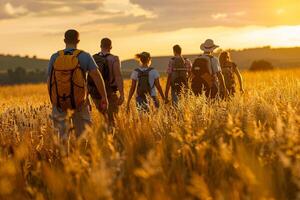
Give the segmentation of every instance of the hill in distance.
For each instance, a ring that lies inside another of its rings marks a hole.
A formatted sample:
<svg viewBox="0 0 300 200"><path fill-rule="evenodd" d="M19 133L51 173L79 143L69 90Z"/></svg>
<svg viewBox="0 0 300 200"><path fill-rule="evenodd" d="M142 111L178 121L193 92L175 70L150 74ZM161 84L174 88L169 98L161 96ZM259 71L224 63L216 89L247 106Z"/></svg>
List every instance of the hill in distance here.
<svg viewBox="0 0 300 200"><path fill-rule="evenodd" d="M274 66L279 68L284 67L300 67L300 47L290 48L280 48L274 49L270 47L263 47L261 48L257 48L238 50L228 50L231 54L232 60L238 65L241 70L247 70L251 65L253 61L260 60L265 60L271 62ZM152 57L152 63L153 67L157 69L160 72L165 72L167 68L169 60L172 56L165 56L161 57ZM133 70L138 67L138 63L133 59L129 59L131 60L126 60L122 62L122 67L124 72L128 72ZM200 53L197 55L187 55L183 56L193 61ZM221 51L220 49L215 55L218 56Z"/></svg>
<svg viewBox="0 0 300 200"><path fill-rule="evenodd" d="M263 47L261 48L255 48L239 50L229 50L231 53L233 61L236 62L240 69L244 70L248 69L253 61L262 59L271 62L274 66L279 67L300 67L300 47L290 48L279 48ZM26 69L26 71L37 71L35 70L45 71L47 68L48 60L44 59L31 58L27 57L14 56L0 55L0 72L5 73L8 69L13 70L19 67ZM152 60L153 67L154 67L160 72L165 72L170 58L172 56L162 56L160 57L153 57ZM125 74L129 73L133 70L138 67L137 60L132 59L122 61L122 69ZM185 55L185 57L190 59L193 61L198 55ZM218 56L219 51L215 54Z"/></svg>

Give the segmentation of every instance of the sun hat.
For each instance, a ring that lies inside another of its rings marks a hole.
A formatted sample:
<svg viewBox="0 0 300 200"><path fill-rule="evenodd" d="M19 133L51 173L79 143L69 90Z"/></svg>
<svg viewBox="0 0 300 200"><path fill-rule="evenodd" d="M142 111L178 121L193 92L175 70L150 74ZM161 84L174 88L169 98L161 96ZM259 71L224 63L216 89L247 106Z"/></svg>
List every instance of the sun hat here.
<svg viewBox="0 0 300 200"><path fill-rule="evenodd" d="M200 49L204 51L205 52L212 52L220 46L216 45L215 45L213 40L211 39L207 39L202 45L201 43Z"/></svg>

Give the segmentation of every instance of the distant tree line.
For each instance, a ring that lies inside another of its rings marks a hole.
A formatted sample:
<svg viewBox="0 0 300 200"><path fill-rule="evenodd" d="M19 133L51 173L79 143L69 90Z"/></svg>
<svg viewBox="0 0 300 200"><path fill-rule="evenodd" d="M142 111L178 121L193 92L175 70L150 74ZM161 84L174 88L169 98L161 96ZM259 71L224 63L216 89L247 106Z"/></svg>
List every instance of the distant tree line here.
<svg viewBox="0 0 300 200"><path fill-rule="evenodd" d="M274 66L269 61L263 60L257 60L259 61L254 61L251 65L249 69L251 71L258 71L273 70L274 68Z"/></svg>
<svg viewBox="0 0 300 200"><path fill-rule="evenodd" d="M5 73L0 73L0 84L7 84L7 85L11 84L15 84L34 83L38 83L45 82L46 78L46 72L41 70L27 71L26 70L26 69L21 67L17 67L17 68L13 70L11 69L7 70L7 72Z"/></svg>
<svg viewBox="0 0 300 200"><path fill-rule="evenodd" d="M16 54L18 55L4 54L0 53L0 56L7 57L23 58L30 59L34 59L34 60L38 59L36 55L34 55L31 57L28 55L23 56Z"/></svg>

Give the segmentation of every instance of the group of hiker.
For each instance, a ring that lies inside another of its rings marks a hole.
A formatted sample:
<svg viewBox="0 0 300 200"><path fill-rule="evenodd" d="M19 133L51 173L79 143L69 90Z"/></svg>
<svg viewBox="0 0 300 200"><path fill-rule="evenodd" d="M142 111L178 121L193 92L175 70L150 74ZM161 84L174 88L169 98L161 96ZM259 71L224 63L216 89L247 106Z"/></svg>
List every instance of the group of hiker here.
<svg viewBox="0 0 300 200"><path fill-rule="evenodd" d="M75 133L78 138L92 123L91 116L91 107L90 96L98 111L105 116L109 125L114 127L114 117L118 112L119 108L124 102L124 90L120 59L111 53L112 45L112 41L108 38L103 38L100 45L101 51L93 56L83 51L76 49L80 41L78 31L74 30L66 30L64 41L67 47L63 50L59 51L51 56L48 68L48 88L51 102L53 106L52 111L52 119L62 138L67 138L73 125ZM164 102L169 103L169 93L171 88L172 104L177 107L181 95L191 91L197 96L202 94L211 99L219 98L224 99L235 94L236 85L234 75L237 75L240 86L240 92L244 92L242 77L238 69L236 64L231 61L229 52L222 52L219 59L213 55L214 50L220 46L215 45L213 40L208 39L199 47L204 53L197 57L193 63L189 59L182 57L182 49L178 44L173 47L174 56L170 59L167 71L168 76L165 93L164 93L160 83L160 76L157 70L151 66L151 55L147 52L143 52L136 55L136 59L140 62L140 66L131 73L131 86L129 92L127 103L127 110L129 111L131 98L136 94L136 105L138 110L142 112L148 112L150 108L149 105L151 100L155 108L159 108L160 104L157 95L157 90Z"/></svg>

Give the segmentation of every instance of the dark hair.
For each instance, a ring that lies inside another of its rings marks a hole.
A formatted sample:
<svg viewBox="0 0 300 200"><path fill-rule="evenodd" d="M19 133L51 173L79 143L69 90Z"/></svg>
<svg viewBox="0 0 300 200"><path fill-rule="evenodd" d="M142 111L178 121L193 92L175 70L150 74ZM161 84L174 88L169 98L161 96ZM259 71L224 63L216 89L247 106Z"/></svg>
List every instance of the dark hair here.
<svg viewBox="0 0 300 200"><path fill-rule="evenodd" d="M65 33L65 39L66 43L77 44L79 41L79 32L77 30L71 29L72 30L67 30Z"/></svg>
<svg viewBox="0 0 300 200"><path fill-rule="evenodd" d="M112 41L108 38L103 38L101 41L101 48L103 48L108 49L112 47Z"/></svg>
<svg viewBox="0 0 300 200"><path fill-rule="evenodd" d="M151 62L151 57L150 53L146 52L143 52L139 54L135 54L137 55L135 56L141 63L145 65L149 64L150 60Z"/></svg>
<svg viewBox="0 0 300 200"><path fill-rule="evenodd" d="M182 53L182 49L179 45L175 45L174 47L173 45L173 51L176 53L181 54Z"/></svg>

